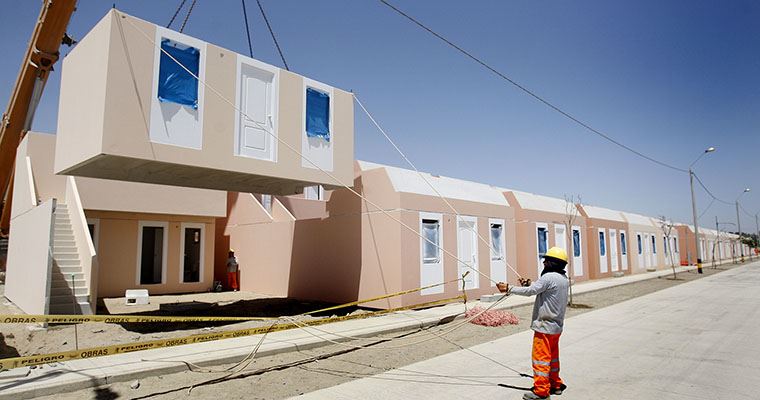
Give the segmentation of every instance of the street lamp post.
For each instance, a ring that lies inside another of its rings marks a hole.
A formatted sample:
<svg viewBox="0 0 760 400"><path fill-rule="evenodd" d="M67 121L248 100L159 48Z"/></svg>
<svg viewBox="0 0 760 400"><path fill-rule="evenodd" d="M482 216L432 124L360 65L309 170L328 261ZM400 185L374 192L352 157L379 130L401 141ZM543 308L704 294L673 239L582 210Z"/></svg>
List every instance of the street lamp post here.
<svg viewBox="0 0 760 400"><path fill-rule="evenodd" d="M702 263L699 239L698 226L698 221L696 204L693 181L694 179L694 174L692 168L694 164L706 154L715 151L715 147L709 147L695 160L690 165L688 169L690 180L690 185L692 202L693 220L695 239L695 247L697 262L697 269L698 273L703 274Z"/></svg>
<svg viewBox="0 0 760 400"><path fill-rule="evenodd" d="M743 192L737 197L735 201L737 221L737 226L739 238L740 255L740 259L743 264L744 260L744 256L743 247L741 239L741 233L742 233L741 229L739 211L739 204L738 202L740 197L744 194L750 191L750 188L745 188Z"/></svg>

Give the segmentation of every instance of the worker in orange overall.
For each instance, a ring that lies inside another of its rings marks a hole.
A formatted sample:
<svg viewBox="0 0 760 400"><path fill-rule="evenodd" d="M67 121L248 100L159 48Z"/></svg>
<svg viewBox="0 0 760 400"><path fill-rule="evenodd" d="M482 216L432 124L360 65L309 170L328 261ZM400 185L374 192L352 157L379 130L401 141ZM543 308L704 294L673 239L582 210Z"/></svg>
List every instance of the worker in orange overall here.
<svg viewBox="0 0 760 400"><path fill-rule="evenodd" d="M529 279L518 279L522 287L511 287L505 283L498 282L497 286L501 292L527 296L536 295L532 317L531 328L534 332L532 352L532 363L534 375L534 385L530 392L525 394L522 398L527 400L548 399L551 394L560 395L567 387L559 376L560 365L559 358L559 340L562 332L566 308L568 301L568 293L569 281L565 271L568 258L566 251L558 247L552 247L546 253L543 260L544 268L539 279L531 284Z"/></svg>
<svg viewBox="0 0 760 400"><path fill-rule="evenodd" d="M228 253L227 268L227 283L231 290L236 291L238 290L238 271L239 265L234 253L234 249L230 248Z"/></svg>

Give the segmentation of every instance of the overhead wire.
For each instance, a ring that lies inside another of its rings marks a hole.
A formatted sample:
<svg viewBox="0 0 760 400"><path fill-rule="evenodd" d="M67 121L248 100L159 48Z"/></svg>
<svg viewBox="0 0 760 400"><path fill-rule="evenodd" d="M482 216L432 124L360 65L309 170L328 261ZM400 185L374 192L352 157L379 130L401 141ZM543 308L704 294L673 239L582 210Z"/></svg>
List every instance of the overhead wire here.
<svg viewBox="0 0 760 400"><path fill-rule="evenodd" d="M191 4L180 28L179 32L182 33L185 27L194 8L196 4L197 0L193 0Z"/></svg>
<svg viewBox="0 0 760 400"><path fill-rule="evenodd" d="M698 219L699 220L704 216L714 203L715 201L715 199L711 199L711 201L709 204L703 211L699 216Z"/></svg>
<svg viewBox="0 0 760 400"><path fill-rule="evenodd" d="M391 4L385 0L378 0L383 4L450 46L512 85L580 126L602 138L634 154L659 165L677 171L687 173L687 169L680 168L666 163L649 156L613 138L597 129L582 121L568 112L501 72L487 63L424 24L415 18Z"/></svg>
<svg viewBox="0 0 760 400"><path fill-rule="evenodd" d="M456 209L442 194L425 176L397 145L380 125L373 116L367 109L355 93L353 93L354 99L373 124L378 130L407 163L418 175L452 211L456 216L457 225L463 219L460 214ZM465 225L466 229L476 234L480 241L484 243L489 250L493 252L493 244L486 240L475 228ZM504 258L505 264L520 278L522 278L521 274ZM489 280L495 283L494 280L489 277Z"/></svg>
<svg viewBox="0 0 760 400"><path fill-rule="evenodd" d="M250 57L253 58L252 40L251 37L248 18L247 15L245 0L241 0L244 19L248 43L249 53Z"/></svg>
<svg viewBox="0 0 760 400"><path fill-rule="evenodd" d="M709 190L696 173L692 172L693 176L695 177L699 184L712 199L726 205L734 205L734 203L723 200L717 197Z"/></svg>
<svg viewBox="0 0 760 400"><path fill-rule="evenodd" d="M256 0L261 13L269 31L277 50L284 65L286 70L290 71L289 67L286 61L280 46L278 42L274 32L267 17L263 7L260 0Z"/></svg>
<svg viewBox="0 0 760 400"><path fill-rule="evenodd" d="M170 28L172 24L178 15L182 8L186 2L186 0L181 0L181 2L174 14L167 25L166 24L166 28Z"/></svg>

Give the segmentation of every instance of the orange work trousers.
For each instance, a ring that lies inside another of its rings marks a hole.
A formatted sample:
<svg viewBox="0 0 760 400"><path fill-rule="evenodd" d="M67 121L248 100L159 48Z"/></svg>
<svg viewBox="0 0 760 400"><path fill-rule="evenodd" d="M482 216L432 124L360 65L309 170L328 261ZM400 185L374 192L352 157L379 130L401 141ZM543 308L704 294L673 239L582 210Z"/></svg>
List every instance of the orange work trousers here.
<svg viewBox="0 0 760 400"><path fill-rule="evenodd" d="M563 383L559 375L560 366L559 357L559 344L560 334L546 334L538 332L534 332L532 352L532 363L534 375L534 394L544 397L549 395L551 390L559 388Z"/></svg>
<svg viewBox="0 0 760 400"><path fill-rule="evenodd" d="M229 287L233 290L237 290L238 288L237 275L237 271L233 272L228 272L227 275L227 282Z"/></svg>

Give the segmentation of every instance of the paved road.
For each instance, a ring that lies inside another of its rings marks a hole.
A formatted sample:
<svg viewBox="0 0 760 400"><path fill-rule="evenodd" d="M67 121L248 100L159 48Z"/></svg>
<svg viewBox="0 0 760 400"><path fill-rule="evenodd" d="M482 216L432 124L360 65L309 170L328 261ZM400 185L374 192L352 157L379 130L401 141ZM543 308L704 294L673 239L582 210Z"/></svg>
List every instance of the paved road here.
<svg viewBox="0 0 760 400"><path fill-rule="evenodd" d="M571 388L564 395L552 397L563 400L584 399L760 399L760 262L748 265L568 319L561 343L562 376ZM520 399L524 391L496 386L500 383L516 386L531 386L531 379L520 378L497 362L525 372L529 371L531 332L525 332L470 348L494 361L465 350L448 354L378 375L310 393L298 398L312 399Z"/></svg>

